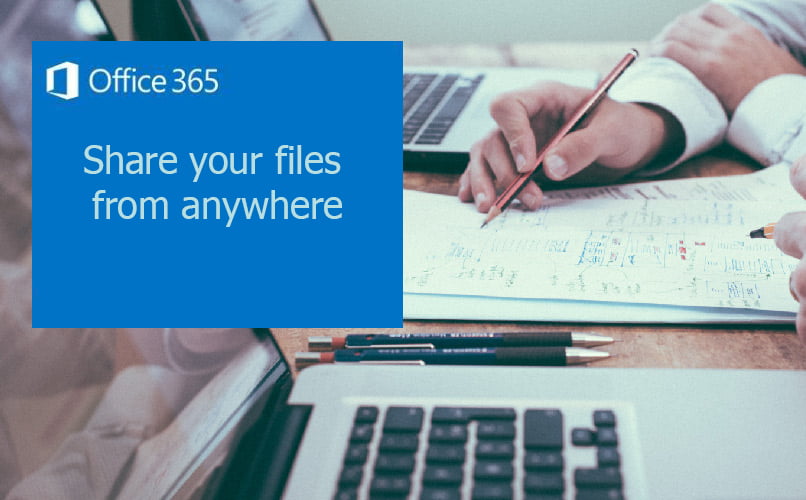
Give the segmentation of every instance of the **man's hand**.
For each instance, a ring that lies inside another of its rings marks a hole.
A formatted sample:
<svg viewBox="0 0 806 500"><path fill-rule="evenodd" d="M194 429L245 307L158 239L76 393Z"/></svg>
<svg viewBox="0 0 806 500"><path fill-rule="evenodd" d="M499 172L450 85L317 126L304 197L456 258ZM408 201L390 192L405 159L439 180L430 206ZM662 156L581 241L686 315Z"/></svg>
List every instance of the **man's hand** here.
<svg viewBox="0 0 806 500"><path fill-rule="evenodd" d="M566 121L590 93L590 89L573 87L558 83L548 83L500 95L491 105L491 114L499 126L472 147L468 167L460 179L459 198L466 202L475 201L479 212L488 212L496 196L496 188L503 189L513 181L519 172L528 171L535 166L538 151ZM615 180L650 162L668 142L679 126L665 111L655 110L642 105L617 102L605 97L583 127L568 134L552 151L548 151L543 163L545 175L552 180L564 180L595 164L585 172L589 179L602 182ZM543 194L534 182L529 182L519 195L520 201L531 210L540 207Z"/></svg>
<svg viewBox="0 0 806 500"><path fill-rule="evenodd" d="M775 241L777 245L783 252L801 260L799 264L790 276L790 290L795 300L799 302L800 306L797 318L797 331L802 341L806 343L806 211L788 213L781 218L775 226ZM795 162L790 171L790 179L793 186L802 196L806 197L806 155Z"/></svg>
<svg viewBox="0 0 806 500"><path fill-rule="evenodd" d="M724 8L715 4L707 4L702 7L679 17L665 28L653 41L648 51L649 55L661 56L673 59L693 72L701 82L717 96L730 117L741 101L756 85L774 76L792 73L806 75L806 70L791 54L768 39L765 35Z"/></svg>

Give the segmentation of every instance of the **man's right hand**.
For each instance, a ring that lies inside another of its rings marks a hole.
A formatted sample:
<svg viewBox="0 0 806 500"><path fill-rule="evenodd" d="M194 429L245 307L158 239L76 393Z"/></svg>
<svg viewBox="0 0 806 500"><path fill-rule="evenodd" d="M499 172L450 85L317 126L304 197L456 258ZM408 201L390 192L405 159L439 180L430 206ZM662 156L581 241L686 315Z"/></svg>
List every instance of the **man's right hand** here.
<svg viewBox="0 0 806 500"><path fill-rule="evenodd" d="M502 190L514 180L518 173L530 170L535 166L538 151L566 121L589 95L592 90L551 82L503 94L492 102L490 112L499 126L472 147L467 168L460 179L459 198L465 202L475 201L478 211L486 213L493 204L498 190ZM621 103L605 97L582 127L570 133L554 148L546 154L543 164L545 175L552 180L565 180L585 170L585 180L592 182L611 182L647 164L655 158L663 148L675 139L679 126L676 121L664 111L633 103ZM520 201L530 209L537 209L542 201L542 192L534 182L529 182L519 195Z"/></svg>

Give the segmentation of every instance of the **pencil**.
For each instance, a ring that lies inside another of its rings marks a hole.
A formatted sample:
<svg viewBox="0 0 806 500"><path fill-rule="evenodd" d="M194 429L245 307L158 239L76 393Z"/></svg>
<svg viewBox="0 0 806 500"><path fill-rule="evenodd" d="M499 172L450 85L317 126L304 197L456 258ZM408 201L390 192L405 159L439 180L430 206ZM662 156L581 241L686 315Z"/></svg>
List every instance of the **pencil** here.
<svg viewBox="0 0 806 500"><path fill-rule="evenodd" d="M516 178L498 197L490 209L484 222L482 228L506 209L525 186L537 170L541 167L545 154L559 143L562 138L572 131L590 114L601 101L609 89L638 56L638 51L632 48L598 85L591 94L575 111L567 122L562 126L539 152L534 167L530 170L519 174Z"/></svg>
<svg viewBox="0 0 806 500"><path fill-rule="evenodd" d="M762 227L754 230L749 233L749 238L765 238L770 239L774 238L774 230L776 223L770 223Z"/></svg>
<svg viewBox="0 0 806 500"><path fill-rule="evenodd" d="M308 338L309 349L316 351L345 348L350 349L385 348L393 347L400 348L450 348L546 346L591 347L614 343L614 338L585 332L557 331L555 332L492 332L409 333L391 334L351 334L343 337L313 336Z"/></svg>

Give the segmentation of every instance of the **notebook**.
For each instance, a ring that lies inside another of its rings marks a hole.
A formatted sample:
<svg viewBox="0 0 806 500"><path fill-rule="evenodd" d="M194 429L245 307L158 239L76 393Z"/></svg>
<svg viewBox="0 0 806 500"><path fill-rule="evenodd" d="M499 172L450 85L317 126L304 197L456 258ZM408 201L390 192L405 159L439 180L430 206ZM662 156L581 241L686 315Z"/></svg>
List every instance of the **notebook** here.
<svg viewBox="0 0 806 500"><path fill-rule="evenodd" d="M471 145L496 126L489 114L490 103L494 97L504 92L548 80L559 81L576 86L593 87L598 79L598 73L591 71L538 68L405 67L404 72L404 87L403 136L404 162L405 167L438 167L443 170L462 169L466 166ZM177 0L195 38L199 40L329 40L328 20L322 17L314 2L306 0L253 0L249 2L234 0ZM330 5L329 15L351 15Z"/></svg>
<svg viewBox="0 0 806 500"><path fill-rule="evenodd" d="M806 413L806 373L792 371L423 366L317 366L303 370L292 384L288 366L267 330L259 330L272 362L259 388L254 392L257 420L235 442L236 446L206 492L209 498L363 499L370 498L447 499L462 498L509 499L801 499L806 488L806 433L802 432Z"/></svg>

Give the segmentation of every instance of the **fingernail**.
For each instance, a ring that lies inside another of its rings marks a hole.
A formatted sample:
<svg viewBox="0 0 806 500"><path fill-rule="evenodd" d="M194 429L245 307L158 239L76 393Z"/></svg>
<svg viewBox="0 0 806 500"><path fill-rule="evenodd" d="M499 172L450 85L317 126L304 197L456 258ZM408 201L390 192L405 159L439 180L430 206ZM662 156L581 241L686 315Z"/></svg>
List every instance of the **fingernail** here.
<svg viewBox="0 0 806 500"><path fill-rule="evenodd" d="M487 197L485 193L481 192L475 196L477 206L480 206L487 201Z"/></svg>
<svg viewBox="0 0 806 500"><path fill-rule="evenodd" d="M516 155L515 160L518 171L523 171L526 167L527 164L524 155L520 153Z"/></svg>
<svg viewBox="0 0 806 500"><path fill-rule="evenodd" d="M532 208L536 205L537 201L537 197L531 193L527 193L527 194L522 195L521 200L527 207Z"/></svg>
<svg viewBox="0 0 806 500"><path fill-rule="evenodd" d="M551 154L545 158L544 163L544 167L551 173L553 177L560 178L564 178L568 171L568 166L563 158L555 154Z"/></svg>

